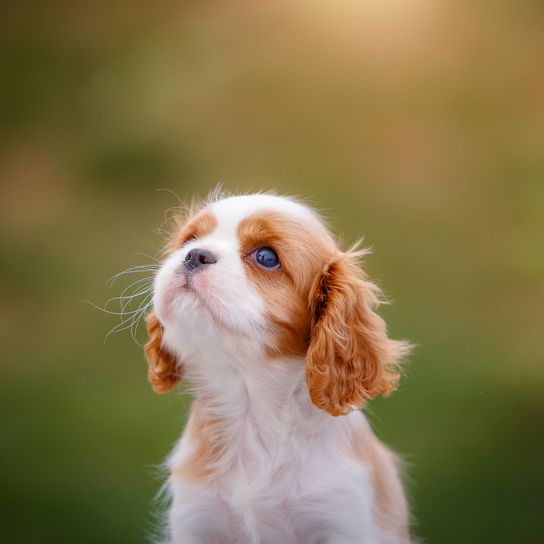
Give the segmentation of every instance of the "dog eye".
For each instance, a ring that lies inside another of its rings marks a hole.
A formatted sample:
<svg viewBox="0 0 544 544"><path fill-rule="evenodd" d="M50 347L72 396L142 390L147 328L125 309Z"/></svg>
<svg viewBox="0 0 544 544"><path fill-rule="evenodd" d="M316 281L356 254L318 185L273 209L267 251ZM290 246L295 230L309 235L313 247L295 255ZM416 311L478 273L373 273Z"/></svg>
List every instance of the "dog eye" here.
<svg viewBox="0 0 544 544"><path fill-rule="evenodd" d="M275 251L272 248L264 246L256 249L253 254L256 262L263 267L271 269L275 269L280 267L280 263L279 258Z"/></svg>

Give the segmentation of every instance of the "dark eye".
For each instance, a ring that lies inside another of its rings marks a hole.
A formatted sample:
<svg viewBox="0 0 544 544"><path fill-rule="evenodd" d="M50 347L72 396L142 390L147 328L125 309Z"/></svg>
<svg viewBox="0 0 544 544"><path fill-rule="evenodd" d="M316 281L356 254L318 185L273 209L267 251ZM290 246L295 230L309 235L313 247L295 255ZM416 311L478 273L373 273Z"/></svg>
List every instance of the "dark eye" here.
<svg viewBox="0 0 544 544"><path fill-rule="evenodd" d="M256 249L254 253L254 257L257 263L263 267L271 269L275 269L280 267L280 262L278 256L274 250L269 247L261 247Z"/></svg>

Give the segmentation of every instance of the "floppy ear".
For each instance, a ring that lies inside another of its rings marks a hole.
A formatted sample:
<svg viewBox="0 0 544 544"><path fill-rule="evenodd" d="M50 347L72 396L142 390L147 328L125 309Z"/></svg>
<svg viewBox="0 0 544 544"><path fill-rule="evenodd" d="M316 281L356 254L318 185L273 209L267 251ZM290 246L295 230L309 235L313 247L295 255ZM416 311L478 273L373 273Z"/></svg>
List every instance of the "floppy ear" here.
<svg viewBox="0 0 544 544"><path fill-rule="evenodd" d="M410 345L406 342L388 339L384 320L373 311L380 303L380 289L368 281L356 263L357 254L343 253L333 259L316 279L310 292L310 308L312 312L311 339L307 354L306 377L312 402L318 407L335 416L347 414L354 408L358 408L367 400L379 394L387 394L396 387L399 377L399 362L410 350Z"/></svg>
<svg viewBox="0 0 544 544"><path fill-rule="evenodd" d="M148 380L152 386L153 390L158 393L162 393L166 392L175 386L177 382L181 380L182 375L181 366L178 364L176 356L164 347L162 343L163 333L163 327L155 314L152 312L146 316L146 323L149 339L144 348L145 355L148 363Z"/></svg>

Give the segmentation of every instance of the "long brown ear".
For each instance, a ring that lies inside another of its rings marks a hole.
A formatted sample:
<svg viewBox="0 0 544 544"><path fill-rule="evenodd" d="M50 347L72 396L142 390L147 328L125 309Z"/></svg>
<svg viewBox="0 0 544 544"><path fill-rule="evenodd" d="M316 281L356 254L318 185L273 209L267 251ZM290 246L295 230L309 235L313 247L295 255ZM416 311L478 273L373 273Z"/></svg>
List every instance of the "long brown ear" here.
<svg viewBox="0 0 544 544"><path fill-rule="evenodd" d="M379 394L387 394L396 387L399 377L399 362L410 350L410 345L406 342L388 339L385 322L373 310L379 305L380 289L366 279L356 262L356 255L344 252L331 261L315 281L310 292L310 306L313 318L310 343L307 355L306 377L312 401L315 405L333 415L343 415L360 406L367 400Z"/></svg>
<svg viewBox="0 0 544 544"><path fill-rule="evenodd" d="M148 379L154 391L158 393L163 393L173 388L182 377L181 368L177 361L176 356L165 348L162 343L163 331L163 327L155 314L152 312L146 316L147 331L149 336L149 341L145 344L144 349L148 364Z"/></svg>

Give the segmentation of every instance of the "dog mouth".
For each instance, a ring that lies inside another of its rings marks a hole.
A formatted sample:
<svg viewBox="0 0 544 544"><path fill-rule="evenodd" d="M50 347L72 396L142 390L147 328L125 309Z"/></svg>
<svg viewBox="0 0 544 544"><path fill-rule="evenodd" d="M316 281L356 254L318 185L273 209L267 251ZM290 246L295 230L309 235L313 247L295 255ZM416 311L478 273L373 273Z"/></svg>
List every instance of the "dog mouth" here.
<svg viewBox="0 0 544 544"><path fill-rule="evenodd" d="M184 278L180 281L184 281L175 292L174 299L181 294L184 295L189 295L198 305L200 307L208 311L214 318L218 318L214 311L213 305L209 299L210 297L205 294L193 281L194 273L188 273L183 274Z"/></svg>
<svg viewBox="0 0 544 544"><path fill-rule="evenodd" d="M163 281L159 287L155 292L154 300L156 309L163 320L172 320L177 312L177 307L183 307L187 305L187 308L192 307L196 309L204 305L203 298L186 273L173 273L167 281Z"/></svg>
<svg viewBox="0 0 544 544"><path fill-rule="evenodd" d="M203 301L205 300L205 298L199 289L195 284L193 280L194 276L194 273L187 272L183 274L185 278L184 282L181 286L181 291L188 292L193 294L199 299Z"/></svg>
<svg viewBox="0 0 544 544"><path fill-rule="evenodd" d="M194 283L193 278L197 273L199 274L202 272L192 273L190 272L185 274L185 281L181 287L176 290L176 294L171 299L171 304L174 304L177 297L181 295L181 299L188 295L190 301L190 305L183 309L183 313L187 311L207 314L220 329L229 331L235 335L236 331L225 319L221 312L223 306L220 300L212 296L214 290L206 289L204 290Z"/></svg>

